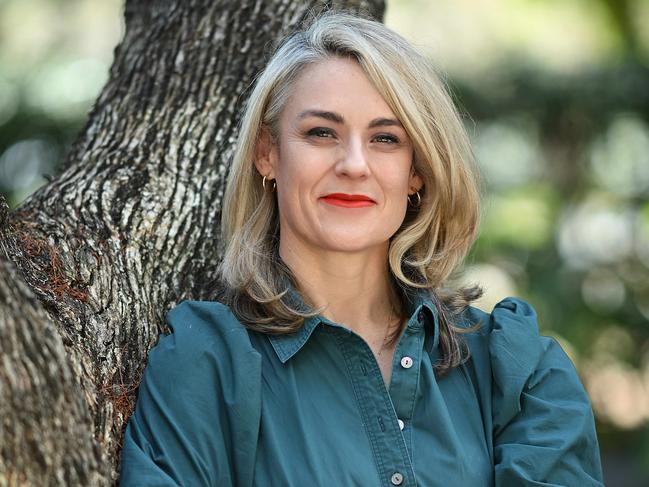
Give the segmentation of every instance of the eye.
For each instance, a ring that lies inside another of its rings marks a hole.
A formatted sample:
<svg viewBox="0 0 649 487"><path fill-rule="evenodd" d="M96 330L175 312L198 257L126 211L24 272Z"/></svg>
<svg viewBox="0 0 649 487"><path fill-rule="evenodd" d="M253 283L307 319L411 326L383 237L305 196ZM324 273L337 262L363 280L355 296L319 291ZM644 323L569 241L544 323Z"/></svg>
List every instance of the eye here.
<svg viewBox="0 0 649 487"><path fill-rule="evenodd" d="M335 134L334 133L331 129L323 127L316 127L307 131L307 135L309 136L313 136L319 138L333 138Z"/></svg>
<svg viewBox="0 0 649 487"><path fill-rule="evenodd" d="M373 139L374 141L382 143L391 144L397 144L400 142L399 138L393 135L389 134L377 134Z"/></svg>

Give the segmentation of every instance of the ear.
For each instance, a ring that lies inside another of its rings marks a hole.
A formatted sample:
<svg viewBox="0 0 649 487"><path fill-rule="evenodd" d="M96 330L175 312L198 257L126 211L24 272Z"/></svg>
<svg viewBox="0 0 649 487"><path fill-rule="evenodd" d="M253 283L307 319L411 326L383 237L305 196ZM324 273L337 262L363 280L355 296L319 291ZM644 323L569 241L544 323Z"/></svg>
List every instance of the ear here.
<svg viewBox="0 0 649 487"><path fill-rule="evenodd" d="M417 191L421 190L424 184L421 177L416 171L413 164L411 171L409 181L409 195L415 194Z"/></svg>
<svg viewBox="0 0 649 487"><path fill-rule="evenodd" d="M277 146L269 130L266 126L262 126L259 133L255 148L255 165L260 175L264 176L269 180L275 179L277 170L278 152Z"/></svg>

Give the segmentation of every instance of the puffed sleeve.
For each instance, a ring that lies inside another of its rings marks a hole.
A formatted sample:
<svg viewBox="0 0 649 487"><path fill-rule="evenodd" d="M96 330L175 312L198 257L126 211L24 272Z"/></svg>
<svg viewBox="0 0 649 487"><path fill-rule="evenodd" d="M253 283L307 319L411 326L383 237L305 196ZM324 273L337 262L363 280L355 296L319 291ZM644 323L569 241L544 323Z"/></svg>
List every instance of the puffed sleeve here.
<svg viewBox="0 0 649 487"><path fill-rule="evenodd" d="M223 325L224 321L233 320L222 309L199 302L184 302L167 313L167 322L173 331L170 335L161 335L158 344L151 349L139 390L135 409L128 422L124 437L121 459L120 487L220 486L252 484L252 466L259 422L260 391L254 375L261 359L252 351L243 329Z"/></svg>
<svg viewBox="0 0 649 487"><path fill-rule="evenodd" d="M496 487L521 486L603 486L601 464L593 414L589 399L570 360L557 342L552 338L539 336L536 314L530 305L518 299L508 298L497 304L491 315L490 322L489 349L493 379L492 404Z"/></svg>

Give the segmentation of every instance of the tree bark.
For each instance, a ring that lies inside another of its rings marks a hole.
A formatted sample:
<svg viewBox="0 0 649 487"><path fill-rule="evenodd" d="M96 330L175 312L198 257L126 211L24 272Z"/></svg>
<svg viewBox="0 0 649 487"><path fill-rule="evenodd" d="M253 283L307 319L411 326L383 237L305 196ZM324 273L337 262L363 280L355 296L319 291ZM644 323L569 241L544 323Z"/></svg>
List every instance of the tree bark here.
<svg viewBox="0 0 649 487"><path fill-rule="evenodd" d="M0 200L0 362L0 486L110 485L116 482L121 438L132 409L148 352L164 329L163 318L167 310L183 299L212 299L217 292L213 284L221 247L219 241L221 199L238 128L240 110L255 74L264 66L271 44L303 23L313 12L332 7L368 13L381 20L384 12L383 0L342 0L335 2L286 0L213 1L201 0L128 0L125 6L125 35L116 49L109 79L98 98L84 128L68 154L57 177L11 213Z"/></svg>

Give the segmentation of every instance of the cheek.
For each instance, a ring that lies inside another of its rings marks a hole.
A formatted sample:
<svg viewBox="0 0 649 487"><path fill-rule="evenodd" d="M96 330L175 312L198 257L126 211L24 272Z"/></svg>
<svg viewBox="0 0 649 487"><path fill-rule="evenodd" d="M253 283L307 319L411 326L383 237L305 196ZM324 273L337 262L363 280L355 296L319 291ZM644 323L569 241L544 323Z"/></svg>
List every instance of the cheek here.
<svg viewBox="0 0 649 487"><path fill-rule="evenodd" d="M400 170L396 170L389 174L385 174L384 182L383 187L387 189L385 190L392 195L408 194L410 183L410 173L406 171Z"/></svg>
<svg viewBox="0 0 649 487"><path fill-rule="evenodd" d="M280 189L288 193L300 193L290 198L297 200L300 199L305 199L317 191L322 180L327 174L331 167L331 156L328 154L324 154L322 150L317 150L297 144L286 144L289 146L281 153L281 157L278 162L277 179Z"/></svg>
<svg viewBox="0 0 649 487"><path fill-rule="evenodd" d="M277 192L278 204L280 215L287 219L294 220L302 214L306 205L304 199L308 197L311 185L308 178L310 176L297 164L292 164L290 161L284 160L277 174Z"/></svg>
<svg viewBox="0 0 649 487"><path fill-rule="evenodd" d="M293 192L300 184L300 174L297 167L288 157L285 156L278 161L277 172L276 176L278 187L278 193L287 195Z"/></svg>

